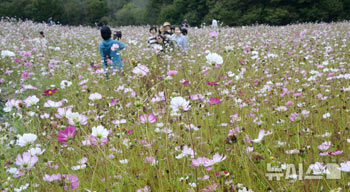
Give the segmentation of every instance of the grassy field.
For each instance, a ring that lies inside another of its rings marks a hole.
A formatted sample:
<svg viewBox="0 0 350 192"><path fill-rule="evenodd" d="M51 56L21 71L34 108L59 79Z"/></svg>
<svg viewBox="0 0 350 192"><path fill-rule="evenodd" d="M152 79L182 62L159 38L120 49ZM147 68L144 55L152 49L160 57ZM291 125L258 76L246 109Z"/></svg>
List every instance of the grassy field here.
<svg viewBox="0 0 350 192"><path fill-rule="evenodd" d="M189 29L189 51L183 52L178 50L165 54L158 54L151 48L147 47L148 27L122 27L123 37L122 41L128 46L121 53L125 68L124 77L113 71L107 81L97 45L102 40L97 29L86 27L50 26L28 22L10 22L0 21L1 76L0 81L2 105L1 114L4 118L0 128L0 191L188 191L288 191L293 192L346 191L350 190L350 34L350 23L304 24L279 27L259 26L214 29L210 28ZM39 31L44 31L47 43L43 43L37 39Z"/></svg>

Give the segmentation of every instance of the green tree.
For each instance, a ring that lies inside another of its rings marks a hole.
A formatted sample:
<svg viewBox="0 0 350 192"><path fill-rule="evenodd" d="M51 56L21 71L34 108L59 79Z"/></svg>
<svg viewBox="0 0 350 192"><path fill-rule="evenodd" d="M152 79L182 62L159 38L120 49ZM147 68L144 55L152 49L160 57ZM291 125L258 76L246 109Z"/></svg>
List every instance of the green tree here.
<svg viewBox="0 0 350 192"><path fill-rule="evenodd" d="M95 21L100 20L105 16L106 16L109 14L107 6L107 4L105 1L97 0L91 0L88 5L88 22L91 24L93 24Z"/></svg>

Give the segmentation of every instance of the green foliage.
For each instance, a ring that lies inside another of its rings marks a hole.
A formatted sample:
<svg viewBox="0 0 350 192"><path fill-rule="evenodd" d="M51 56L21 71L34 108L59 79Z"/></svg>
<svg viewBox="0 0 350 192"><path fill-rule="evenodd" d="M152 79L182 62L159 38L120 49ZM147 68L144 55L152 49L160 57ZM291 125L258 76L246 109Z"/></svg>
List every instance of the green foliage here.
<svg viewBox="0 0 350 192"><path fill-rule="evenodd" d="M90 21L95 21L100 19L109 13L107 7L106 2L98 0L93 0L88 4L88 8L89 16Z"/></svg>
<svg viewBox="0 0 350 192"><path fill-rule="evenodd" d="M51 16L57 21L64 24L79 25L93 25L95 21L99 20L114 25L128 25L161 24L166 21L179 26L181 22L186 17L191 26L199 26L204 23L210 24L214 17L228 26L248 25L259 23L263 23L273 25L282 25L299 22L312 22L323 21L328 22L346 20L350 19L350 0L292 0L288 1L276 0L212 0L104 0L18 0L14 1L6 0L0 1L0 16L17 17L23 19L31 19L38 22L46 21Z"/></svg>
<svg viewBox="0 0 350 192"><path fill-rule="evenodd" d="M114 24L119 26L132 25L141 25L143 24L143 20L144 12L143 10L135 6L134 3L131 2L123 6L123 8L118 11L115 15L115 19L111 22Z"/></svg>

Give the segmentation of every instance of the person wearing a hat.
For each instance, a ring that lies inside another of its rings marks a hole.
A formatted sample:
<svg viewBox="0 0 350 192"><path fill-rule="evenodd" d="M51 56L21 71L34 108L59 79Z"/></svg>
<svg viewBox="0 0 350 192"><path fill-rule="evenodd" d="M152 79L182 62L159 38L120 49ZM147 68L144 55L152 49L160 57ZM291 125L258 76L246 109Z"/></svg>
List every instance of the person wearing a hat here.
<svg viewBox="0 0 350 192"><path fill-rule="evenodd" d="M164 29L164 36L168 39L170 39L171 34L172 36L171 29L171 24L169 22L165 22L163 25Z"/></svg>

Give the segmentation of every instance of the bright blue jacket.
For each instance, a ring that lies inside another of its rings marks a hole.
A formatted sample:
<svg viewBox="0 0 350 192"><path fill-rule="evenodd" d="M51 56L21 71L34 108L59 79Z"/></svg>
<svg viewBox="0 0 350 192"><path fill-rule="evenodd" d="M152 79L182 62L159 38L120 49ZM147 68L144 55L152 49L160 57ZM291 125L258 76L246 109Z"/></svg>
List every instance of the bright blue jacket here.
<svg viewBox="0 0 350 192"><path fill-rule="evenodd" d="M125 48L125 44L121 42L116 40L109 39L107 40L103 40L99 45L99 50L103 60L104 65L104 69L108 67L107 59L111 59L113 62L113 68L116 69L116 66L117 64L119 69L123 68L123 66L121 60L121 56L119 52L121 50ZM118 44L119 47L113 51L112 52L111 48L113 44Z"/></svg>

